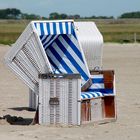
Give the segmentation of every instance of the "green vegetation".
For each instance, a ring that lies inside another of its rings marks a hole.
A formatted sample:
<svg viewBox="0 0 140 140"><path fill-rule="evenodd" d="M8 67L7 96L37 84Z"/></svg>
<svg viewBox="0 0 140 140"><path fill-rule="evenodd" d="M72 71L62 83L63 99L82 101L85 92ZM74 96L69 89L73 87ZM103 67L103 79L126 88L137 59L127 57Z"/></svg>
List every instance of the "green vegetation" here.
<svg viewBox="0 0 140 140"><path fill-rule="evenodd" d="M20 21L14 20L16 21L12 20L0 20L0 44L9 44L14 43L24 29L27 25L28 21Z"/></svg>
<svg viewBox="0 0 140 140"><path fill-rule="evenodd" d="M94 21L98 27L102 34L105 42L110 42L127 43L131 43L135 42L135 37L138 43L139 41L140 43L140 19L116 19L118 20L112 19L82 19L76 21ZM30 21L28 20L0 20L0 44L10 44L14 43L21 33L25 28Z"/></svg>
<svg viewBox="0 0 140 140"><path fill-rule="evenodd" d="M21 11L19 9L13 8L9 8L5 9L0 9L0 19L16 19L21 15Z"/></svg>
<svg viewBox="0 0 140 140"><path fill-rule="evenodd" d="M0 9L0 19L21 19L19 20L23 19L26 20L24 19L28 20L31 19L29 20L36 19L94 19L92 18L97 19L102 19L100 18L107 19L111 19L115 18L113 16L109 17L105 16L99 16L83 17L79 17L81 16L77 14L73 15L68 15L64 13L61 14L56 12L53 12L49 14L49 17L43 17L39 15L34 14L22 13L19 9L13 8L9 8L5 9Z"/></svg>
<svg viewBox="0 0 140 140"><path fill-rule="evenodd" d="M22 13L19 9L13 8L9 8L5 9L0 9L0 19L28 19L26 20L31 19L47 19L47 18L39 16L39 15L32 14Z"/></svg>
<svg viewBox="0 0 140 140"><path fill-rule="evenodd" d="M136 12L131 12L125 13L120 16L120 18L140 18L140 11Z"/></svg>
<svg viewBox="0 0 140 140"><path fill-rule="evenodd" d="M112 16L108 17L104 16L98 16L84 17L80 17L80 15L68 15L64 13L60 14L56 12L51 13L50 12L49 17L42 17L38 15L32 14L22 13L19 9L13 8L9 8L5 9L0 9L0 44L10 44L14 43L24 29L30 21L31 20L37 20L42 19L40 20L66 19L73 19L77 21L94 21L98 27L102 34L105 42L114 42L125 43L140 42L140 12L135 12L125 13L121 15L118 19L114 19L114 17ZM133 19L136 18L138 19Z"/></svg>
<svg viewBox="0 0 140 140"><path fill-rule="evenodd" d="M117 19L112 25L111 23L105 24L101 23L103 24L97 24L98 27L103 35L105 43L106 42L111 42L128 43L132 43L138 41L136 42L140 42L140 19L139 22L130 23L129 24L129 20L124 19L126 20L125 23L117 23ZM133 21L132 18L130 21Z"/></svg>

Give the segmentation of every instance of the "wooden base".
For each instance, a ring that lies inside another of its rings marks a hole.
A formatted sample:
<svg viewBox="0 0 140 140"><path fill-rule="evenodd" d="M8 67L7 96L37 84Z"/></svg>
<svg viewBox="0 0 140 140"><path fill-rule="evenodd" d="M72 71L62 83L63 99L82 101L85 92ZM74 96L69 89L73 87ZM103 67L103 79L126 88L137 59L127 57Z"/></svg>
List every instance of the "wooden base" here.
<svg viewBox="0 0 140 140"><path fill-rule="evenodd" d="M90 121L91 119L91 105L90 100L86 100L82 102L81 107L81 120L82 122L86 121Z"/></svg>
<svg viewBox="0 0 140 140"><path fill-rule="evenodd" d="M93 122L98 123L96 122L104 123L112 121L112 120L115 121L116 119L115 97L113 96L106 96L106 97L90 100L88 100L82 101L81 106L81 120L82 124L89 123L89 122Z"/></svg>
<svg viewBox="0 0 140 140"><path fill-rule="evenodd" d="M104 99L104 112L105 118L115 118L115 104L114 97L112 96L106 96L108 97L104 97L103 101Z"/></svg>

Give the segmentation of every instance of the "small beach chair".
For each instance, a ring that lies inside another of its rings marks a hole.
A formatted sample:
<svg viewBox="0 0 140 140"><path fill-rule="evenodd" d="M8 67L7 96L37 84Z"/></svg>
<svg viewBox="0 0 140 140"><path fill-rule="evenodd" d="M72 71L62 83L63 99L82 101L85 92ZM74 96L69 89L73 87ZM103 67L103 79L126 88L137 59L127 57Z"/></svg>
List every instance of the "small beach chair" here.
<svg viewBox="0 0 140 140"><path fill-rule="evenodd" d="M57 21L32 21L27 27L13 46L7 54L5 58L7 64L23 81L30 89L31 94L35 94L38 96L34 101L38 103L39 120L38 118L40 124L55 124L57 123L69 125L69 124L76 125L80 125L82 122L91 121L91 110L94 112L94 107L93 109L88 109L88 119L83 119L84 114L81 110L84 103L88 102L88 105L90 108L92 99L101 98L105 96L104 92L102 92L106 90L101 91L95 90L94 77L90 73L90 69L95 70L100 70L102 66L102 45L103 41L102 37L94 23L90 22L75 22L72 20L59 20ZM87 115L87 111L85 111L86 117ZM94 49L92 51L92 45ZM72 101L70 102L64 102L66 101ZM78 74L80 76L75 76ZM101 87L103 84L100 84Z"/></svg>

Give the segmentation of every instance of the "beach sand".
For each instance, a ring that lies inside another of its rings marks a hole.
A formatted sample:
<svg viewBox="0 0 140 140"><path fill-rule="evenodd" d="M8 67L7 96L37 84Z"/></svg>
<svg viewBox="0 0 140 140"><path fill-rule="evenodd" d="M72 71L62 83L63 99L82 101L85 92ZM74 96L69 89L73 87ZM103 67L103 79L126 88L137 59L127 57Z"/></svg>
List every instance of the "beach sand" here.
<svg viewBox="0 0 140 140"><path fill-rule="evenodd" d="M116 74L117 106L117 114L118 118L116 122L99 125L95 125L91 124L79 127L80 126L70 127L49 127L37 125L10 125L5 120L0 120L0 140L61 140L113 140L140 140L140 44L104 44L103 61L103 69L114 69ZM3 63L3 58L5 54L9 49L9 46L0 45L0 117L9 114L12 116L20 116L24 118L28 124L34 116L34 111L28 111L28 88L12 73L11 73Z"/></svg>

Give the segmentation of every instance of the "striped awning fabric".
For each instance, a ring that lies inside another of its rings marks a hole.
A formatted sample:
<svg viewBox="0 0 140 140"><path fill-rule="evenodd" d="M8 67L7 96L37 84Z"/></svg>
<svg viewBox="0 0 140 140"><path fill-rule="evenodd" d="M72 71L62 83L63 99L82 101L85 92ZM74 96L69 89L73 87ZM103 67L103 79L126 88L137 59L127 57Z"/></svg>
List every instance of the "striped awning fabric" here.
<svg viewBox="0 0 140 140"><path fill-rule="evenodd" d="M67 34L73 34L74 32L73 26L73 22L71 21L67 21L63 22L38 22L34 23L35 26L39 35L39 36L46 35L52 35Z"/></svg>
<svg viewBox="0 0 140 140"><path fill-rule="evenodd" d="M90 74L84 58L84 53L83 55L82 50L80 47L74 30L74 26L72 21L64 21L62 22L50 22L34 23L43 46L50 63L52 67L54 73L64 73L68 74L75 73L80 73L81 75L82 81L82 85L83 85L89 80Z"/></svg>
<svg viewBox="0 0 140 140"><path fill-rule="evenodd" d="M83 92L81 94L81 100L96 98L102 97L105 96L114 96L114 91L113 89L109 89L105 88L104 83L104 78L102 74L98 74L100 75L93 75L91 76L92 80L92 84L93 83L89 89L87 90L89 91Z"/></svg>

